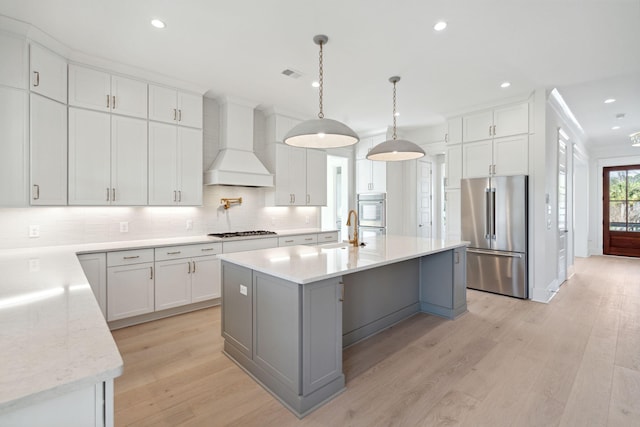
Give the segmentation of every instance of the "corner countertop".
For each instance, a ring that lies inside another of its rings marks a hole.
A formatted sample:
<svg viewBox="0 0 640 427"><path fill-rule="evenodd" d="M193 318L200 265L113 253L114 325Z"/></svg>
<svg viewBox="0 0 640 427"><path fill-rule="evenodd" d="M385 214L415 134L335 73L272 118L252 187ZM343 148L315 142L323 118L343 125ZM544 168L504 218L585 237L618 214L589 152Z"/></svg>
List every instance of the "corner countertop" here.
<svg viewBox="0 0 640 427"><path fill-rule="evenodd" d="M300 284L305 284L381 266L457 248L467 246L469 242L421 238L407 236L387 235L364 240L367 246L361 247L355 247L343 243L314 246L293 246L219 255L222 260Z"/></svg>
<svg viewBox="0 0 640 427"><path fill-rule="evenodd" d="M122 375L123 361L74 251L67 246L0 252L0 259L0 359L0 413L27 406L49 398L62 395Z"/></svg>
<svg viewBox="0 0 640 427"><path fill-rule="evenodd" d="M76 255L80 253L104 252L121 250L278 237L314 233L333 232L337 230L301 229L279 231L274 235L222 238L200 236L94 243L73 245L0 250L0 371L0 414L74 391L122 375L123 361Z"/></svg>

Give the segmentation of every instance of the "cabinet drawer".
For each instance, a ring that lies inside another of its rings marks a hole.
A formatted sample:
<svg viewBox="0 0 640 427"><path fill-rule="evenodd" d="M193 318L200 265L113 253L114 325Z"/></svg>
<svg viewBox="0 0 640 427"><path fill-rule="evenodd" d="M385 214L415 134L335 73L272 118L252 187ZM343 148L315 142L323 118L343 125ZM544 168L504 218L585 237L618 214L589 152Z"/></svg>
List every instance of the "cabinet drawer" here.
<svg viewBox="0 0 640 427"><path fill-rule="evenodd" d="M164 247L155 248L155 260L160 261L173 259L186 258L218 254L222 252L222 243L208 243L206 244L184 245Z"/></svg>
<svg viewBox="0 0 640 427"><path fill-rule="evenodd" d="M278 246L281 247L285 246L302 245L313 245L317 244L317 234L310 234L308 235L302 235L282 237L278 237Z"/></svg>
<svg viewBox="0 0 640 427"><path fill-rule="evenodd" d="M317 234L318 238L317 237L318 244L329 243L334 242L338 242L339 234L336 230L335 232L321 233Z"/></svg>
<svg viewBox="0 0 640 427"><path fill-rule="evenodd" d="M154 249L140 249L138 250L133 250L110 252L107 253L107 266L109 267L114 266L136 264L154 261Z"/></svg>
<svg viewBox="0 0 640 427"><path fill-rule="evenodd" d="M223 243L223 253L229 253L261 249L269 248L273 248L278 246L278 238L264 238L262 239L256 239L233 241Z"/></svg>

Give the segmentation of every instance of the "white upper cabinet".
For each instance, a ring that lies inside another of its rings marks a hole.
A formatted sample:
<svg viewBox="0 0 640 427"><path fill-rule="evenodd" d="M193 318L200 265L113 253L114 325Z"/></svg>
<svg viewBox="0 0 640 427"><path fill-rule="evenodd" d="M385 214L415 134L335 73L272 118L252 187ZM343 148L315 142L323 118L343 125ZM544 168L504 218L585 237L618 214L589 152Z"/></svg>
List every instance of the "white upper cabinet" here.
<svg viewBox="0 0 640 427"><path fill-rule="evenodd" d="M202 205L202 132L198 130L178 127L161 123L149 122L149 205Z"/></svg>
<svg viewBox="0 0 640 427"><path fill-rule="evenodd" d="M463 177L468 178L515 175L526 175L528 172L528 136L526 134L468 143L463 145Z"/></svg>
<svg viewBox="0 0 640 427"><path fill-rule="evenodd" d="M356 193L367 193L376 192L374 193L386 192L386 162L380 161L373 161L365 159L358 159L356 162Z"/></svg>
<svg viewBox="0 0 640 427"><path fill-rule="evenodd" d="M466 178L487 177L493 175L493 143L491 139L469 143L465 143L463 147L463 177Z"/></svg>
<svg viewBox="0 0 640 427"><path fill-rule="evenodd" d="M30 133L31 165L30 169L31 181L31 205L67 205L67 109L65 105L33 93L30 96Z"/></svg>
<svg viewBox="0 0 640 427"><path fill-rule="evenodd" d="M529 129L529 118L528 103L524 102L518 104L497 108L493 110L483 111L463 116L463 142L469 142L494 138L528 133Z"/></svg>
<svg viewBox="0 0 640 427"><path fill-rule="evenodd" d="M160 86L153 85L149 85L148 107L150 120L178 124L184 126L193 127L198 129L202 128L203 113L203 105L202 96Z"/></svg>
<svg viewBox="0 0 640 427"><path fill-rule="evenodd" d="M306 156L306 149L288 146L283 144L276 144L275 196L275 204L279 206L302 206L306 205L307 183L307 176L306 169L307 165ZM325 192L326 190L326 179L325 181Z"/></svg>
<svg viewBox="0 0 640 427"><path fill-rule="evenodd" d="M67 103L67 63L66 59L35 43L31 43L30 48L30 87L31 91L65 104Z"/></svg>
<svg viewBox="0 0 640 427"><path fill-rule="evenodd" d="M454 144L447 146L445 159L446 163L445 174L446 175L445 184L445 188L460 188L460 181L462 177L463 156L462 151L462 144Z"/></svg>
<svg viewBox="0 0 640 427"><path fill-rule="evenodd" d="M71 64L69 68L69 105L141 118L147 118L147 84L141 81L114 75L93 69Z"/></svg>
<svg viewBox="0 0 640 427"><path fill-rule="evenodd" d="M69 108L69 205L147 205L147 124L144 120L115 116L97 112L74 108Z"/></svg>
<svg viewBox="0 0 640 427"><path fill-rule="evenodd" d="M28 206L28 144L27 135L28 101L26 91L0 86L0 206Z"/></svg>
<svg viewBox="0 0 640 427"><path fill-rule="evenodd" d="M23 89L26 89L27 57L27 48L26 39L6 33L0 32L0 56L3 60L0 60L0 85Z"/></svg>
<svg viewBox="0 0 640 427"><path fill-rule="evenodd" d="M445 136L445 142L448 144L458 144L462 142L463 130L463 124L462 117L456 117L447 120L447 132Z"/></svg>

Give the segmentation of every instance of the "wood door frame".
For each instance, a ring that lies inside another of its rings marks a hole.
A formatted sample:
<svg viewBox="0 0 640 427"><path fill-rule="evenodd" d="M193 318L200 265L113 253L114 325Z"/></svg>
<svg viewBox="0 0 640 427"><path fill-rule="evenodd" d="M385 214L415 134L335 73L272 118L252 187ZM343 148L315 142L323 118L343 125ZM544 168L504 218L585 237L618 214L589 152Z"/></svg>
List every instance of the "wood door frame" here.
<svg viewBox="0 0 640 427"><path fill-rule="evenodd" d="M611 246L611 239L612 235L623 241L629 241L636 240L640 243L640 232L618 231L611 232L609 229L610 218L609 211L609 185L610 181L609 177L609 173L613 171L636 169L640 170L640 164L634 165L627 165L604 167L602 175L603 185L602 211L603 219L602 225L603 237L603 253L606 255L618 255L625 256L640 257L640 244L636 248L630 248L615 246ZM628 224L628 215L627 222Z"/></svg>

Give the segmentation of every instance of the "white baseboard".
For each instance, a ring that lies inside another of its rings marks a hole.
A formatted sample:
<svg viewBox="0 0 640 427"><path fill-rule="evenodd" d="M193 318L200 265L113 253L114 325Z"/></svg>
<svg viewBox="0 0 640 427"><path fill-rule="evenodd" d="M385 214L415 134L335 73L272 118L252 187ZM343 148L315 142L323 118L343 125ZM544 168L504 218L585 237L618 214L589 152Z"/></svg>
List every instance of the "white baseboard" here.
<svg viewBox="0 0 640 427"><path fill-rule="evenodd" d="M545 289L539 288L533 288L533 294L531 300L542 303L549 303L556 294L558 292L559 284L557 279L554 279Z"/></svg>

